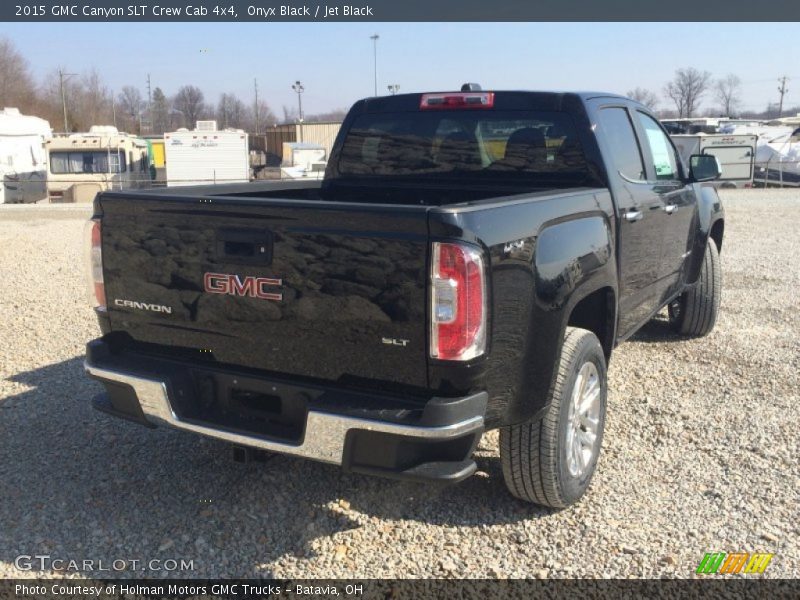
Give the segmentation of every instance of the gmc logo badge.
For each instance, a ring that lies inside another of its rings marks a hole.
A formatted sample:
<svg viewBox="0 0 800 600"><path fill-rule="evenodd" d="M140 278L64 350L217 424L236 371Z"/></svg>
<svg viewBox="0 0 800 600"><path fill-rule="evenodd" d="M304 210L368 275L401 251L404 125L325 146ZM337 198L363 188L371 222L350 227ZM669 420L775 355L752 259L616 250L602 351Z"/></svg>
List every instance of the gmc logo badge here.
<svg viewBox="0 0 800 600"><path fill-rule="evenodd" d="M267 288L282 287L282 279L247 276L243 278L233 274L204 273L204 290L208 293L257 298L266 300L281 301L283 297L281 292L268 291Z"/></svg>

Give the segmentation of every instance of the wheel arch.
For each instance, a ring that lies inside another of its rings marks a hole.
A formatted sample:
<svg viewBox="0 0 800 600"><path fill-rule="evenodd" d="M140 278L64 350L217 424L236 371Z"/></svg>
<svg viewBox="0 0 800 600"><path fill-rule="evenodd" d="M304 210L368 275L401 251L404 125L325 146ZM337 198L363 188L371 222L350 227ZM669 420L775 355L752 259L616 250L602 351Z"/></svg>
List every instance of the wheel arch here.
<svg viewBox="0 0 800 600"><path fill-rule="evenodd" d="M570 310L564 329L564 336L568 327L578 327L592 332L599 340L604 352L607 361L609 360L613 349L616 335L616 327L617 307L615 290L611 285L601 287L580 296Z"/></svg>
<svg viewBox="0 0 800 600"><path fill-rule="evenodd" d="M714 240L718 250L721 250L724 232L724 210L716 189L711 186L704 186L697 189L698 209L695 225L694 241L686 270L685 282L690 285L695 283L699 276L705 254L707 243L709 238Z"/></svg>
<svg viewBox="0 0 800 600"><path fill-rule="evenodd" d="M714 240L718 251L721 253L725 226L723 218L718 218L712 225L709 237Z"/></svg>

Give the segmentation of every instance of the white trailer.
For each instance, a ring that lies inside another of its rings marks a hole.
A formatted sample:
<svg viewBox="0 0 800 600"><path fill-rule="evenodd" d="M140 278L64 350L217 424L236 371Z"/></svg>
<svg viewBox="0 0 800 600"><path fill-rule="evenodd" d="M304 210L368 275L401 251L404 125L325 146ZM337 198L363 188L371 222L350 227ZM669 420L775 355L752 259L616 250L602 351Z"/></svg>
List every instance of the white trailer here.
<svg viewBox="0 0 800 600"><path fill-rule="evenodd" d="M0 113L0 203L31 203L47 200L47 155L44 144L52 135L52 129L46 120L37 117L22 115L17 108L5 108Z"/></svg>
<svg viewBox="0 0 800 600"><path fill-rule="evenodd" d="M689 157L694 154L704 154L716 156L721 166L722 174L713 184L718 187L752 187L754 172L754 165L758 135L696 134L694 135L671 135L672 139L685 164L689 164Z"/></svg>
<svg viewBox="0 0 800 600"><path fill-rule="evenodd" d="M759 144L756 152L755 181L758 185L786 187L800 187L800 126L793 131L787 131L777 136L773 135L765 136L759 139Z"/></svg>
<svg viewBox="0 0 800 600"><path fill-rule="evenodd" d="M164 134L164 139L167 187L207 184L242 183L250 180L248 137L244 131L232 129L217 131L215 122L198 122L195 131L184 129Z"/></svg>

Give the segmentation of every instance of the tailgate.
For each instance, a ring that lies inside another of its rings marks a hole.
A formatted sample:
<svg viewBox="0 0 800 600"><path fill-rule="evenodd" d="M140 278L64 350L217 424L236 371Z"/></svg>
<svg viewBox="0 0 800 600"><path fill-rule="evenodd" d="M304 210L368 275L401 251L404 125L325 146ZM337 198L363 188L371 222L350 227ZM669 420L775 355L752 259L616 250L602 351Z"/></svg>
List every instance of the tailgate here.
<svg viewBox="0 0 800 600"><path fill-rule="evenodd" d="M126 331L135 341L188 349L190 354L220 363L352 384L381 381L423 388L427 386L426 298L427 214L423 207L396 207L274 200L214 199L211 203L190 198L102 195L103 265L111 331Z"/></svg>

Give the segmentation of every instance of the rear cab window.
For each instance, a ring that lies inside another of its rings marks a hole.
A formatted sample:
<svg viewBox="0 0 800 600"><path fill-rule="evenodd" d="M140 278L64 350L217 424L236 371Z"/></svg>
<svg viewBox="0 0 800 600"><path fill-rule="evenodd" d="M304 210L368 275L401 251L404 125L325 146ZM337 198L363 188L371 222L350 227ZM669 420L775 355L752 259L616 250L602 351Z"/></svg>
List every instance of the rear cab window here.
<svg viewBox="0 0 800 600"><path fill-rule="evenodd" d="M335 186L363 185L386 186L406 184L444 186L493 186L506 193L596 185L570 113L554 111L489 110L439 110L431 111L362 114L355 118L345 137L336 167Z"/></svg>

